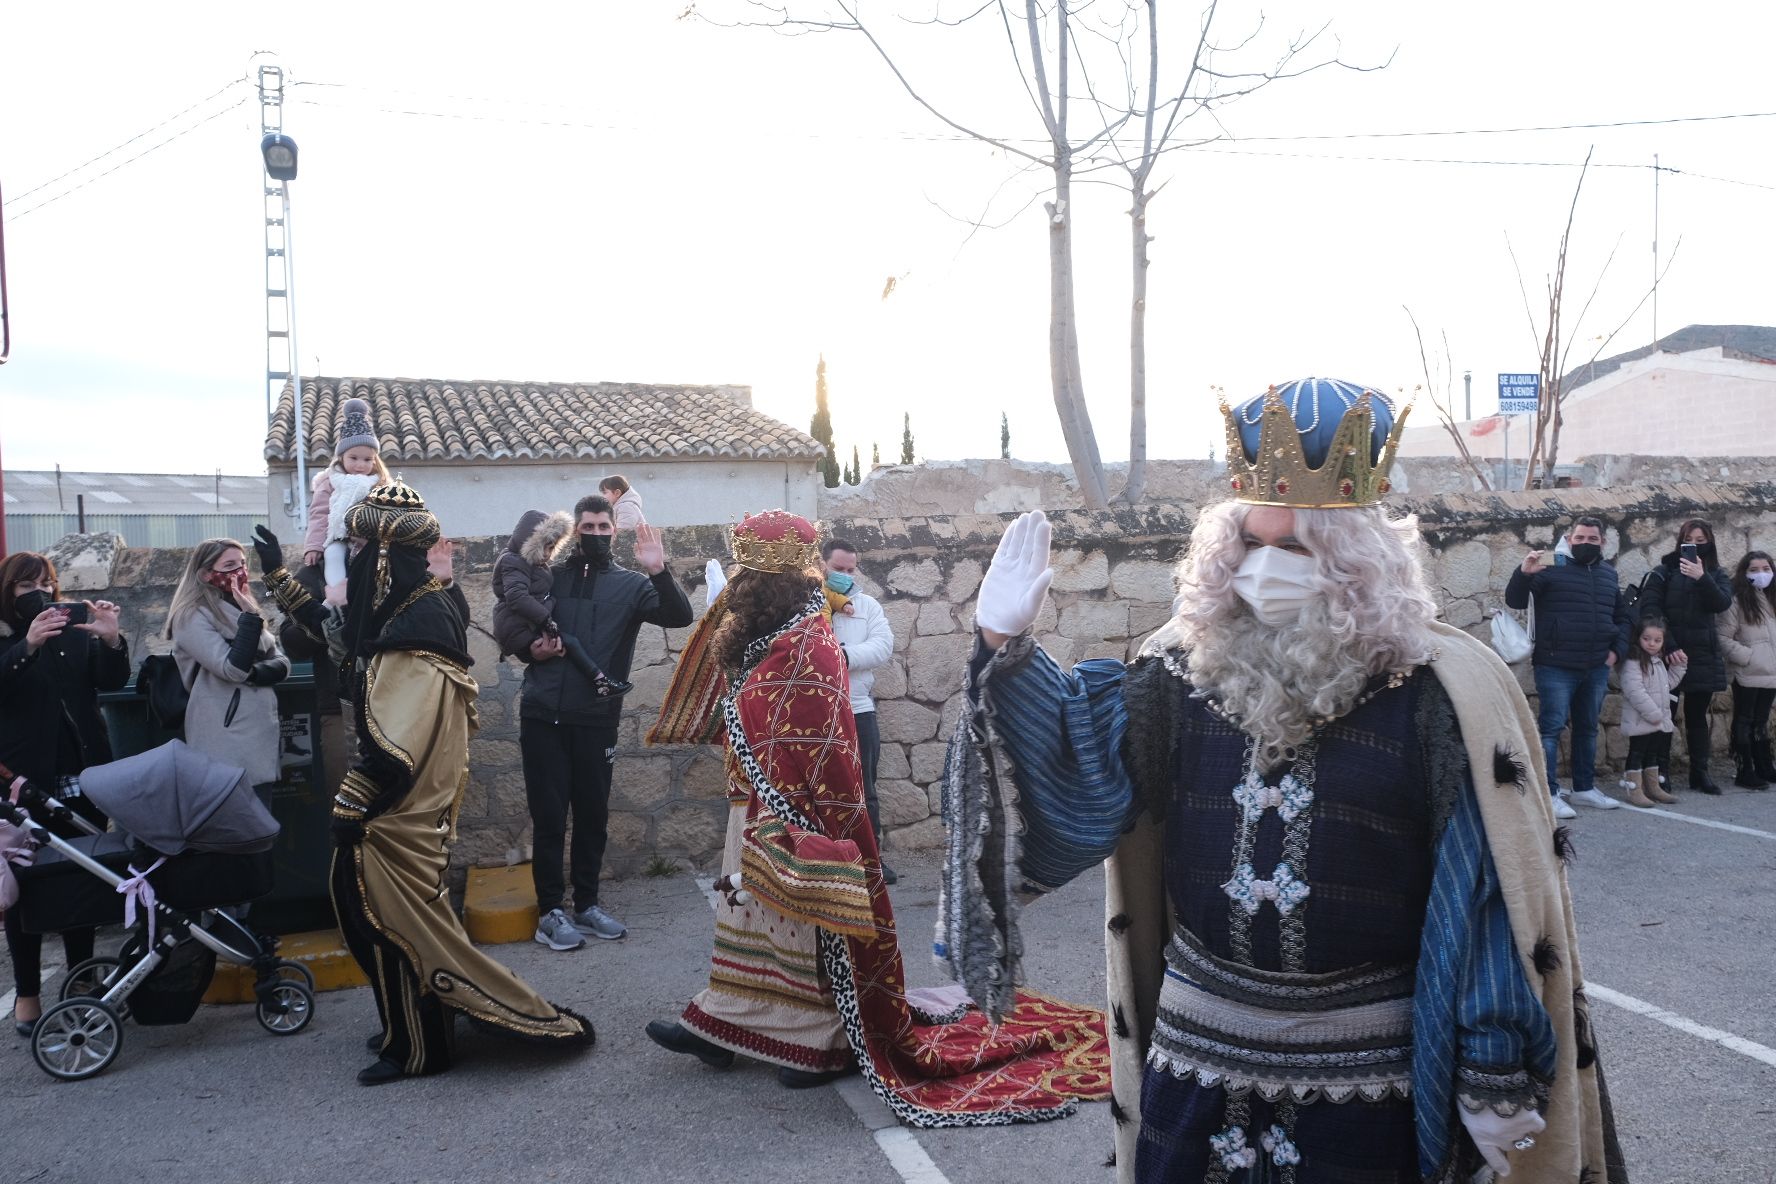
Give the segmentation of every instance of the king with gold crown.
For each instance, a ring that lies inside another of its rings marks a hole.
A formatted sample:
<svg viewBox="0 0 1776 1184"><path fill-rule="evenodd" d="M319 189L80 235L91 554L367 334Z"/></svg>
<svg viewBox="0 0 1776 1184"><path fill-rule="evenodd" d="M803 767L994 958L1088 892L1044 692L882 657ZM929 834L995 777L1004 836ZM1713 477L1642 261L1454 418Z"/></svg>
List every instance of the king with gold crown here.
<svg viewBox="0 0 1776 1184"><path fill-rule="evenodd" d="M1510 670L1480 642L1440 621L1425 576L1416 522L1383 508L1405 411L1364 385L1308 377L1228 407L1228 501L1202 508L1178 566L1174 615L1130 663L1093 659L1064 670L1031 637L1050 582L1050 524L1037 510L1009 527L980 589L962 720L951 743L943 793L950 842L936 948L954 975L990 1013L1012 1000L1019 969L1018 910L1103 862L1117 1177L1121 1184L1455 1184L1510 1174L1513 1184L1626 1180L1588 1017L1585 984L1535 720Z"/></svg>

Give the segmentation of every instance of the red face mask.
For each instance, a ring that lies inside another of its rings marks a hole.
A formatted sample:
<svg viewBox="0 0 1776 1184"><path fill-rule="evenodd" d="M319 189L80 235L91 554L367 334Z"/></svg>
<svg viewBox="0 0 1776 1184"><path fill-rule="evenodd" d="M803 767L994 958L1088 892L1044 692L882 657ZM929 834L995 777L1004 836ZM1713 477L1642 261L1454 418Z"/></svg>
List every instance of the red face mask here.
<svg viewBox="0 0 1776 1184"><path fill-rule="evenodd" d="M212 571L206 572L204 578L205 582L225 593L232 593L244 590L250 581L246 570L242 568L231 572L220 572Z"/></svg>

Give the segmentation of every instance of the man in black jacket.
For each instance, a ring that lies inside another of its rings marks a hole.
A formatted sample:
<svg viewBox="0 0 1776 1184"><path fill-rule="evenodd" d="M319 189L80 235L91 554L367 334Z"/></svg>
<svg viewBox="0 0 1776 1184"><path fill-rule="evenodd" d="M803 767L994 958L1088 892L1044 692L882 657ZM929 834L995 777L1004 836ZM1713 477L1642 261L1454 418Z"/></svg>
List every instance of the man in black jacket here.
<svg viewBox="0 0 1776 1184"><path fill-rule="evenodd" d="M1504 600L1510 608L1523 609L1535 598L1536 632L1532 662L1539 700L1539 730L1544 749L1550 785L1554 786L1558 737L1571 718L1571 800L1602 809L1613 809L1621 804L1595 787L1595 757L1600 714L1611 668L1628 654L1630 619L1613 566L1602 560L1602 522L1595 517L1578 517L1568 534L1572 562L1545 567L1541 550L1531 551L1507 584ZM1555 794L1554 813L1563 820L1577 817L1564 792Z"/></svg>
<svg viewBox="0 0 1776 1184"><path fill-rule="evenodd" d="M611 941L625 936L626 928L598 905L599 878L606 841L608 804L623 695L605 693L570 662L557 660L564 652L561 637L544 634L530 646L520 713L520 738L528 806L533 824L533 876L540 914L535 941L560 951L584 945L582 933ZM553 572L552 613L562 635L576 637L593 662L614 683L627 682L637 636L643 623L673 628L691 625L694 616L689 600L667 570L660 531L643 525L635 533L635 559L646 575L617 566L609 555L614 529L612 506L604 497L584 496L574 507L578 546ZM570 812L575 823L570 862L574 912L564 910L563 846Z"/></svg>

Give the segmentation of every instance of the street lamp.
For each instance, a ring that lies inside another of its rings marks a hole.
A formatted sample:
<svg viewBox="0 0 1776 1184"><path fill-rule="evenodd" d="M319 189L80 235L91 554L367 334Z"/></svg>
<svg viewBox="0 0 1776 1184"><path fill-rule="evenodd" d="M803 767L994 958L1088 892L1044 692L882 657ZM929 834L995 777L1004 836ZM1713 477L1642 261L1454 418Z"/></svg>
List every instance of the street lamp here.
<svg viewBox="0 0 1776 1184"><path fill-rule="evenodd" d="M266 173L273 179L284 183L297 177L298 149L295 141L279 132L274 132L263 136L261 147Z"/></svg>

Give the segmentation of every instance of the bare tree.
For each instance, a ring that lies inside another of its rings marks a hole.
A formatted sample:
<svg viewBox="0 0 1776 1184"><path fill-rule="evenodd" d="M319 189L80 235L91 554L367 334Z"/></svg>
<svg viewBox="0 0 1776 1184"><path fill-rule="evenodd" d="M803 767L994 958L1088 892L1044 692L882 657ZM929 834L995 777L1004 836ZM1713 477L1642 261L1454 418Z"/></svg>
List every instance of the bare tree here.
<svg viewBox="0 0 1776 1184"><path fill-rule="evenodd" d="M1620 235L1605 260L1592 289L1569 327L1564 322L1564 285L1569 246L1579 197L1594 148L1582 164L1559 244L1553 272L1545 279L1547 318L1544 326L1537 326L1517 259L1507 234L1506 243L1516 271L1532 335L1539 338L1540 395L1533 428L1524 488L1532 488L1539 479L1543 487L1553 487L1561 430L1564 420L1564 377L1569 371L1570 356L1585 318L1596 299L1622 241ZM1609 333L1601 336L1590 360L1594 362L1640 310L1674 262L1681 238L1650 286L1621 323Z"/></svg>
<svg viewBox="0 0 1776 1184"><path fill-rule="evenodd" d="M1479 483L1481 489L1489 491L1493 488L1490 472L1473 455L1454 419L1452 398L1453 368L1447 335L1443 333L1443 352L1440 358L1441 366L1437 375L1433 376L1432 367L1424 344L1422 330L1410 308L1403 306L1414 330L1425 382L1422 388L1428 395L1441 423L1453 441L1463 465Z"/></svg>
<svg viewBox="0 0 1776 1184"><path fill-rule="evenodd" d="M1251 44L1262 28L1261 17L1250 34L1228 46L1217 45L1211 37L1219 0L1208 0L1181 84L1160 90L1159 0L1025 0L1019 12L1013 0L981 0L958 18L933 17L905 23L950 28L995 18L1002 27L1016 74L1042 129L1040 139L995 135L938 107L863 17L860 0L831 0L827 16L801 15L768 0L745 0L762 17L746 22L793 34L844 32L863 37L908 96L947 127L992 147L1025 168L1047 171L1047 246L1050 293L1049 357L1054 404L1084 502L1093 509L1109 506L1109 488L1086 401L1078 337L1073 238L1076 184L1107 168L1124 170L1131 195L1132 281L1130 336L1131 392L1130 478L1120 500L1136 500L1144 490L1147 449L1145 319L1148 265L1147 207L1160 188L1152 185L1156 163L1167 152L1227 137L1219 127L1202 138L1188 139L1183 132L1190 118L1277 80L1338 63L1335 57L1304 65L1297 61L1324 30L1295 38L1272 68L1254 71L1224 70L1212 64L1214 54L1231 54ZM1110 47L1126 85L1113 100L1096 92L1082 49L1091 42ZM1138 142L1125 143L1118 137L1136 119L1143 130ZM694 3L684 14L713 20ZM1114 19L1098 21L1097 7L1112 11ZM1145 57L1145 81L1138 76L1138 61Z"/></svg>

